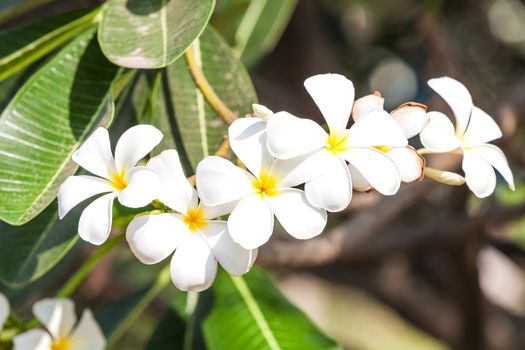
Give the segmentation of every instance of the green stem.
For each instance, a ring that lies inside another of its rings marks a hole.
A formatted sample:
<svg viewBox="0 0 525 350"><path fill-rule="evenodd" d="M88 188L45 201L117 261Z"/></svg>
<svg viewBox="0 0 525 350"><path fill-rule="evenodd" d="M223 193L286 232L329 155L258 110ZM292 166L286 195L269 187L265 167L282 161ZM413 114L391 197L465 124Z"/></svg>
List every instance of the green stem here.
<svg viewBox="0 0 525 350"><path fill-rule="evenodd" d="M184 338L183 350L191 350L193 346L194 333L195 329L195 310L198 303L199 297L199 292L192 292L187 292L186 313L187 318L186 319L186 327L185 331Z"/></svg>
<svg viewBox="0 0 525 350"><path fill-rule="evenodd" d="M168 264L159 274L155 281L139 302L120 323L107 340L107 349L110 349L115 346L116 342L120 339L144 310L151 302L169 283L171 279L170 276L170 265Z"/></svg>

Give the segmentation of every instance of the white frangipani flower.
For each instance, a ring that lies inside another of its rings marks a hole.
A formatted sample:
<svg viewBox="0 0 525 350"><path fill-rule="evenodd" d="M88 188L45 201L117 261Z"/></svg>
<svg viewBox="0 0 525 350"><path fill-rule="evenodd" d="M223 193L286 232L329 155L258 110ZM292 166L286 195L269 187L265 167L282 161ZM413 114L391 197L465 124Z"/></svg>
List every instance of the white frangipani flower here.
<svg viewBox="0 0 525 350"><path fill-rule="evenodd" d="M173 150L166 150L159 155L149 160L147 167L155 170L161 177L164 185L159 200L179 213L146 214L134 218L127 228L126 237L132 251L139 260L146 264L155 264L174 254L171 263L171 278L176 287L184 291L201 291L210 287L215 278L217 270L217 260L230 274L238 276L247 273L255 261L257 254L257 249L251 250L245 249L233 241L229 234L226 221L212 220L231 211L232 206L228 204L214 207L209 207L199 202L196 191L184 175L177 151Z"/></svg>
<svg viewBox="0 0 525 350"><path fill-rule="evenodd" d="M253 111L254 111L253 115L258 118L265 121L267 121L275 114L270 109L263 105L257 104L252 104Z"/></svg>
<svg viewBox="0 0 525 350"><path fill-rule="evenodd" d="M106 340L99 326L90 310L84 310L78 325L73 302L68 299L45 299L35 303L33 307L33 313L47 330L39 329L33 329L18 335L13 338L14 350L103 350L106 346Z"/></svg>
<svg viewBox="0 0 525 350"><path fill-rule="evenodd" d="M433 152L444 152L459 151L463 153L462 167L465 174L465 179L469 188L476 196L481 198L489 196L494 190L496 185L496 176L494 168L502 175L510 188L514 191L514 180L506 158L500 148L488 143L501 137L501 130L492 117L477 107L473 105L472 98L465 86L456 80L448 77L444 77L429 80L428 85L444 99L450 107L456 119L455 127L447 116L439 112L429 112L430 122L420 134L420 138L424 147Z"/></svg>
<svg viewBox="0 0 525 350"><path fill-rule="evenodd" d="M228 220L228 229L234 241L247 249L255 249L268 241L273 231L274 215L289 234L298 239L308 239L320 234L326 225L327 216L326 211L312 206L307 200L303 190L292 188L312 178L311 165L318 165L314 162L308 162L306 157L285 161L274 159L268 151L266 141L266 121L254 117L237 119L229 128L229 139L233 151L250 172L235 166L228 160L213 156L207 157L197 165L197 190L202 201L208 205L234 204L234 208Z"/></svg>
<svg viewBox="0 0 525 350"><path fill-rule="evenodd" d="M403 183L409 183L423 179L424 174L425 160L413 147L408 145L401 147L377 147L393 160L397 167L400 175L400 178ZM417 135L428 123L429 119L426 112L427 106L413 102L409 102L400 106L390 113L390 115L402 129L404 134L407 139ZM384 99L378 91L363 97L355 101L352 113L353 120L356 121L374 110L384 110ZM350 165L350 171L353 181L353 188L359 191L366 191L372 188L370 184L359 171Z"/></svg>
<svg viewBox="0 0 525 350"><path fill-rule="evenodd" d="M1 292L0 295L0 333L9 315L10 311L9 303L6 297Z"/></svg>
<svg viewBox="0 0 525 350"><path fill-rule="evenodd" d="M402 130L385 110L374 110L354 123L350 129L346 129L352 109L354 98L354 87L351 81L339 74L321 74L306 79L304 85L327 121L329 133L325 132L321 126L311 120L298 118L286 112L276 113L268 122L267 129L269 150L277 159L291 159L295 157L309 155L316 158L316 164L321 173L318 177L305 183L305 193L310 203L317 207L326 209L333 212L343 210L350 202L352 194L352 181L361 179L353 179L345 160L350 163L350 169L356 169L370 185L384 195L394 195L400 187L400 175L394 162L382 151L388 147L403 147L408 144Z"/></svg>
<svg viewBox="0 0 525 350"><path fill-rule="evenodd" d="M58 201L59 217L63 218L71 209L83 201L98 194L104 194L96 199L84 209L80 217L78 229L80 237L84 240L93 244L99 245L105 242L109 236L112 222L112 212L113 202L116 197L122 205L133 208L144 207L157 197L161 187L161 179L153 170L143 166L135 166L138 162L152 150L161 140L163 136L159 130L150 125L137 125L123 133L116 145L114 158L111 149L108 131L103 128L98 128L81 146L74 154L72 158L78 165L97 176L83 175L68 177L60 187L58 193Z"/></svg>

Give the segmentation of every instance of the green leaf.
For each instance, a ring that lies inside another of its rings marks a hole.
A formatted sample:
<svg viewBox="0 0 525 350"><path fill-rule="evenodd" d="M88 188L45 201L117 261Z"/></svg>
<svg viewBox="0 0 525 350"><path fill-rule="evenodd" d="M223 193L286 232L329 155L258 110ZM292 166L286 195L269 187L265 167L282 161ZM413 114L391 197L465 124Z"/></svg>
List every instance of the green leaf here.
<svg viewBox="0 0 525 350"><path fill-rule="evenodd" d="M240 57L245 64L249 66L254 64L263 56L268 53L275 47L286 27L294 11L297 4L297 0L262 0L256 1L236 0L229 3L218 15L213 22L221 33L227 34L228 41L233 45L235 53ZM240 12L241 7L244 7L244 11Z"/></svg>
<svg viewBox="0 0 525 350"><path fill-rule="evenodd" d="M215 0L110 0L99 27L99 40L103 51L110 60L116 64L126 67L135 68L158 68L167 66L177 59L203 31L213 11Z"/></svg>
<svg viewBox="0 0 525 350"><path fill-rule="evenodd" d="M76 149L98 125L107 126L112 116L111 85L118 75L119 69L108 61L101 53L93 29L80 36L62 50L27 81L11 101L0 117L0 199L0 219L14 225L24 224L36 216L54 199L59 185L78 168L71 160L71 156Z"/></svg>
<svg viewBox="0 0 525 350"><path fill-rule="evenodd" d="M202 94L195 85L189 73L184 60L179 60L168 67L168 77L171 100L175 113L176 121L184 149L193 168L204 157L214 153L217 149L227 131L225 124L206 102ZM252 112L252 104L257 102L257 97L251 80L242 64L225 41L214 29L209 26L192 46L199 64L210 85L225 104L240 117Z"/></svg>
<svg viewBox="0 0 525 350"><path fill-rule="evenodd" d="M29 24L17 27L0 32L0 41L2 44L0 47L0 81L19 71L75 36L89 28L94 22L99 10L99 9L88 12L84 10L47 18L33 22Z"/></svg>
<svg viewBox="0 0 525 350"><path fill-rule="evenodd" d="M32 221L22 226L12 226L0 222L0 279L3 283L13 286L25 285L37 279L47 272L59 262L74 245L78 239L76 226L81 212L81 208L74 209L63 221L58 219L56 201Z"/></svg>
<svg viewBox="0 0 525 350"><path fill-rule="evenodd" d="M271 279L258 269L254 268L245 277L234 277L224 272L220 273L214 285L216 296L214 308L204 324L204 332L207 345L210 350L253 350L265 349L278 350L302 350L341 349L336 343L328 338L315 327L307 317L284 297L273 283Z"/></svg>

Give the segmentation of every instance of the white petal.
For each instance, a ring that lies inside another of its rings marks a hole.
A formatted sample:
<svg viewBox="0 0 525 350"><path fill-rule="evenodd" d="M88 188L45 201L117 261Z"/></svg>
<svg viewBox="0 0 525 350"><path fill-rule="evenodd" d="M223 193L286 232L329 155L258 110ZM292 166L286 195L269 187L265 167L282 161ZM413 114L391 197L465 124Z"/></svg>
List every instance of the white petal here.
<svg viewBox="0 0 525 350"><path fill-rule="evenodd" d="M390 113L391 117L396 121L403 131L407 139L411 138L415 136L421 132L426 126L429 122L429 118L427 114L427 106L419 103L413 102L409 102L400 106Z"/></svg>
<svg viewBox="0 0 525 350"><path fill-rule="evenodd" d="M227 229L227 223L222 221L210 221L207 226L201 229L201 232L205 237L212 250L215 257L222 267L232 275L239 276L248 272L253 265L257 256L257 249L251 250L245 249L233 241Z"/></svg>
<svg viewBox="0 0 525 350"><path fill-rule="evenodd" d="M245 166L256 176L260 174L262 169L267 169L271 164L273 158L268 149L266 142L266 123L258 118L242 118L234 121L230 126L228 130L230 146L233 151Z"/></svg>
<svg viewBox="0 0 525 350"><path fill-rule="evenodd" d="M390 157L394 162L399 172L400 176L402 182L407 183L413 182L421 179L422 178L425 165L425 159L418 154L414 148L407 146L408 147L391 148L387 153L388 157Z"/></svg>
<svg viewBox="0 0 525 350"><path fill-rule="evenodd" d="M374 110L382 110L384 106L384 99L378 91L375 91L374 93L367 95L356 100L353 105L352 113L352 117L354 121L356 121L370 112Z"/></svg>
<svg viewBox="0 0 525 350"><path fill-rule="evenodd" d="M219 205L232 202L244 197L255 191L252 185L253 177L246 171L236 166L229 161L223 158L214 156L208 156L198 163L196 173L197 192L203 203L210 206Z"/></svg>
<svg viewBox="0 0 525 350"><path fill-rule="evenodd" d="M267 202L257 194L253 194L241 200L237 205L229 217L228 222L228 229L232 239L246 249L255 249L266 243L269 239L273 231L274 219L273 213Z"/></svg>
<svg viewBox="0 0 525 350"><path fill-rule="evenodd" d="M471 118L463 137L463 144L466 146L476 146L501 138L502 134L501 130L493 118L482 110L474 106L472 112Z"/></svg>
<svg viewBox="0 0 525 350"><path fill-rule="evenodd" d="M171 277L174 284L177 288L183 291L201 291L209 288L212 284L215 278L217 270L217 262L210 248L204 238L197 234L193 234L183 241L176 250L171 263Z"/></svg>
<svg viewBox="0 0 525 350"><path fill-rule="evenodd" d="M75 307L73 302L69 299L44 299L33 304L33 314L46 328L55 340L56 339L68 336L72 330L77 320L75 313Z"/></svg>
<svg viewBox="0 0 525 350"><path fill-rule="evenodd" d="M428 116L430 120L426 127L420 132L420 140L424 147L434 152L448 152L458 148L461 144L460 140L456 136L454 132L454 127L450 120L442 112L428 112Z"/></svg>
<svg viewBox="0 0 525 350"><path fill-rule="evenodd" d="M493 167L488 162L475 152L465 150L462 165L463 170L465 173L465 180L470 190L479 198L484 198L493 193L496 185L496 176Z"/></svg>
<svg viewBox="0 0 525 350"><path fill-rule="evenodd" d="M199 203L199 207L202 211L202 212L204 219L209 220L215 219L221 216L226 215L231 213L237 204L239 202L237 201L227 203L223 204L214 206L208 206L203 203Z"/></svg>
<svg viewBox="0 0 525 350"><path fill-rule="evenodd" d="M105 337L101 329L90 310L86 309L83 313L81 318L76 328L70 337L71 345L70 350L104 350L106 347L106 342Z"/></svg>
<svg viewBox="0 0 525 350"><path fill-rule="evenodd" d="M430 79L427 84L437 93L441 96L450 107L453 112L456 119L456 135L461 136L467 128L471 114L473 106L472 98L469 92L463 84L453 78L447 77L442 77L440 78Z"/></svg>
<svg viewBox="0 0 525 350"><path fill-rule="evenodd" d="M356 191L361 192L366 192L372 190L372 186L370 184L362 174L355 167L348 163L348 167L350 174L353 189Z"/></svg>
<svg viewBox="0 0 525 350"><path fill-rule="evenodd" d="M333 155L326 151L322 151L326 156L323 162L323 172L321 176L305 184L305 192L307 199L313 206L325 209L331 212L335 212L343 210L349 205L352 195L352 186L348 169L343 159Z"/></svg>
<svg viewBox="0 0 525 350"><path fill-rule="evenodd" d="M345 159L361 173L370 184L371 186L384 195L393 195L399 190L400 184L400 177L399 172L395 164L387 155L382 152L372 148L352 148L344 154Z"/></svg>
<svg viewBox="0 0 525 350"><path fill-rule="evenodd" d="M349 132L350 134L348 142L349 146L353 147L374 146L390 146L401 147L406 146L408 142L401 128L390 116L385 110L375 110L368 113L366 116L362 117L352 125Z"/></svg>
<svg viewBox="0 0 525 350"><path fill-rule="evenodd" d="M130 128L123 133L117 143L115 150L115 161L118 173L125 171L134 166L144 157L153 150L155 146L159 144L163 137L162 132L153 126L145 124L141 124Z"/></svg>
<svg viewBox="0 0 525 350"><path fill-rule="evenodd" d="M324 163L328 157L326 150L317 150L302 156L297 157L285 160L275 160L273 165L271 174L277 178L280 187L294 187L317 178L324 172Z"/></svg>
<svg viewBox="0 0 525 350"><path fill-rule="evenodd" d="M1 293L0 294L0 333L3 328L4 324L8 317L10 312L10 308L9 303L6 297Z"/></svg>
<svg viewBox="0 0 525 350"><path fill-rule="evenodd" d="M506 158L504 154L501 149L494 145L490 144L487 144L475 147L467 152L475 152L496 169L503 177L508 184L510 189L515 190L513 174L509 166Z"/></svg>
<svg viewBox="0 0 525 350"><path fill-rule="evenodd" d="M84 240L95 245L100 245L106 241L110 233L112 222L112 211L113 201L116 195L113 193L109 193L98 198L85 208L80 217L78 229L80 237Z"/></svg>
<svg viewBox="0 0 525 350"><path fill-rule="evenodd" d="M307 200L304 191L297 189L282 189L279 194L273 197L268 197L268 201L275 215L283 227L289 234L298 239L309 239L318 235L324 230L327 220L327 214L325 210L313 207Z"/></svg>
<svg viewBox="0 0 525 350"><path fill-rule="evenodd" d="M305 88L313 99L323 115L329 127L331 133L339 133L345 130L351 113L355 94L353 83L348 79L342 75L338 74L320 74L306 79L304 83Z"/></svg>
<svg viewBox="0 0 525 350"><path fill-rule="evenodd" d="M173 253L182 240L189 232L187 226L172 214L168 213L164 213L156 215L142 215L134 218L127 227L126 234L126 238L134 255L144 264L155 264L163 260Z"/></svg>
<svg viewBox="0 0 525 350"><path fill-rule="evenodd" d="M46 331L39 329L33 329L15 336L13 339L14 350L51 350L52 341L51 336Z"/></svg>
<svg viewBox="0 0 525 350"><path fill-rule="evenodd" d="M126 174L126 179L128 183L126 187L118 193L118 200L123 205L132 208L137 208L146 206L154 200L158 198L162 190L162 181L158 174L153 170L146 167L138 166L130 169Z"/></svg>
<svg viewBox="0 0 525 350"><path fill-rule="evenodd" d="M253 112L254 110L254 115L258 118L263 119L261 120L268 121L273 115L273 111L270 110L270 109L263 105L257 104L252 104Z"/></svg>
<svg viewBox="0 0 525 350"><path fill-rule="evenodd" d="M97 177L85 175L81 175L68 177L60 187L57 194L58 202L58 210L59 218L61 219L74 207L83 201L97 194L111 192L115 191L115 189L108 180Z"/></svg>
<svg viewBox="0 0 525 350"><path fill-rule="evenodd" d="M286 112L278 112L267 122L267 141L269 150L277 159L288 159L303 155L318 149L323 148L326 144L328 136L321 126L311 120L296 117Z"/></svg>
<svg viewBox="0 0 525 350"><path fill-rule="evenodd" d="M109 136L108 132L105 128L99 127L92 133L73 155L72 158L75 162L83 168L94 174L105 178L110 179L115 171L115 162L112 154Z"/></svg>

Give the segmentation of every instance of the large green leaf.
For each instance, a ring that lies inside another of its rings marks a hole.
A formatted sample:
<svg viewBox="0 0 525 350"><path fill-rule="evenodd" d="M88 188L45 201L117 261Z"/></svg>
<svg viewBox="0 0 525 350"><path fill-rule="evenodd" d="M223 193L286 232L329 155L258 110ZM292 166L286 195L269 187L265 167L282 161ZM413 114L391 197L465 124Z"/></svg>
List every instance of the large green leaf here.
<svg viewBox="0 0 525 350"><path fill-rule="evenodd" d="M43 19L25 25L0 32L0 41L2 44L0 47L0 81L15 73L51 51L71 38L85 30L92 25L99 11L99 9L88 12L84 10Z"/></svg>
<svg viewBox="0 0 525 350"><path fill-rule="evenodd" d="M261 0L257 1L241 0L234 0L228 2L221 10L215 18L213 22L217 29L224 34L227 39L233 46L236 53L246 65L251 65L255 63L264 55L273 49L277 43L285 29L297 4L297 0Z"/></svg>
<svg viewBox="0 0 525 350"><path fill-rule="evenodd" d="M0 222L0 280L11 286L19 286L32 282L47 272L58 263L73 246L78 239L76 227L81 212L80 208L73 211L63 220L58 220L56 201L43 212L33 220L22 226L12 226Z"/></svg>
<svg viewBox="0 0 525 350"><path fill-rule="evenodd" d="M0 219L14 225L20 225L32 219L46 207L54 199L58 187L66 177L74 173L77 167L71 160L71 155L97 125L109 125L111 114L106 111L111 104L111 85L118 75L119 69L108 61L101 53L92 29L77 38L62 50L27 81L11 101L0 117L0 199Z"/></svg>
<svg viewBox="0 0 525 350"><path fill-rule="evenodd" d="M171 99L175 113L178 128L184 149L193 167L204 157L215 152L227 131L225 124L206 102L201 92L195 85L189 73L184 60L179 60L168 67L169 86ZM198 39L192 45L197 62L212 87L220 98L229 108L241 117L252 111L251 105L257 102L257 97L251 80L241 63L221 36L209 26Z"/></svg>
<svg viewBox="0 0 525 350"><path fill-rule="evenodd" d="M216 296L214 308L204 324L204 332L207 345L209 350L257 350L261 349L282 350L304 350L341 349L336 343L328 338L315 327L307 317L284 297L269 278L261 271L255 268L243 277L235 277L223 272L218 277L214 285Z"/></svg>
<svg viewBox="0 0 525 350"><path fill-rule="evenodd" d="M101 22L98 35L103 51L110 60L116 64L126 67L135 68L154 68L165 67L177 59L201 33L205 27L212 13L215 0L110 0Z"/></svg>

